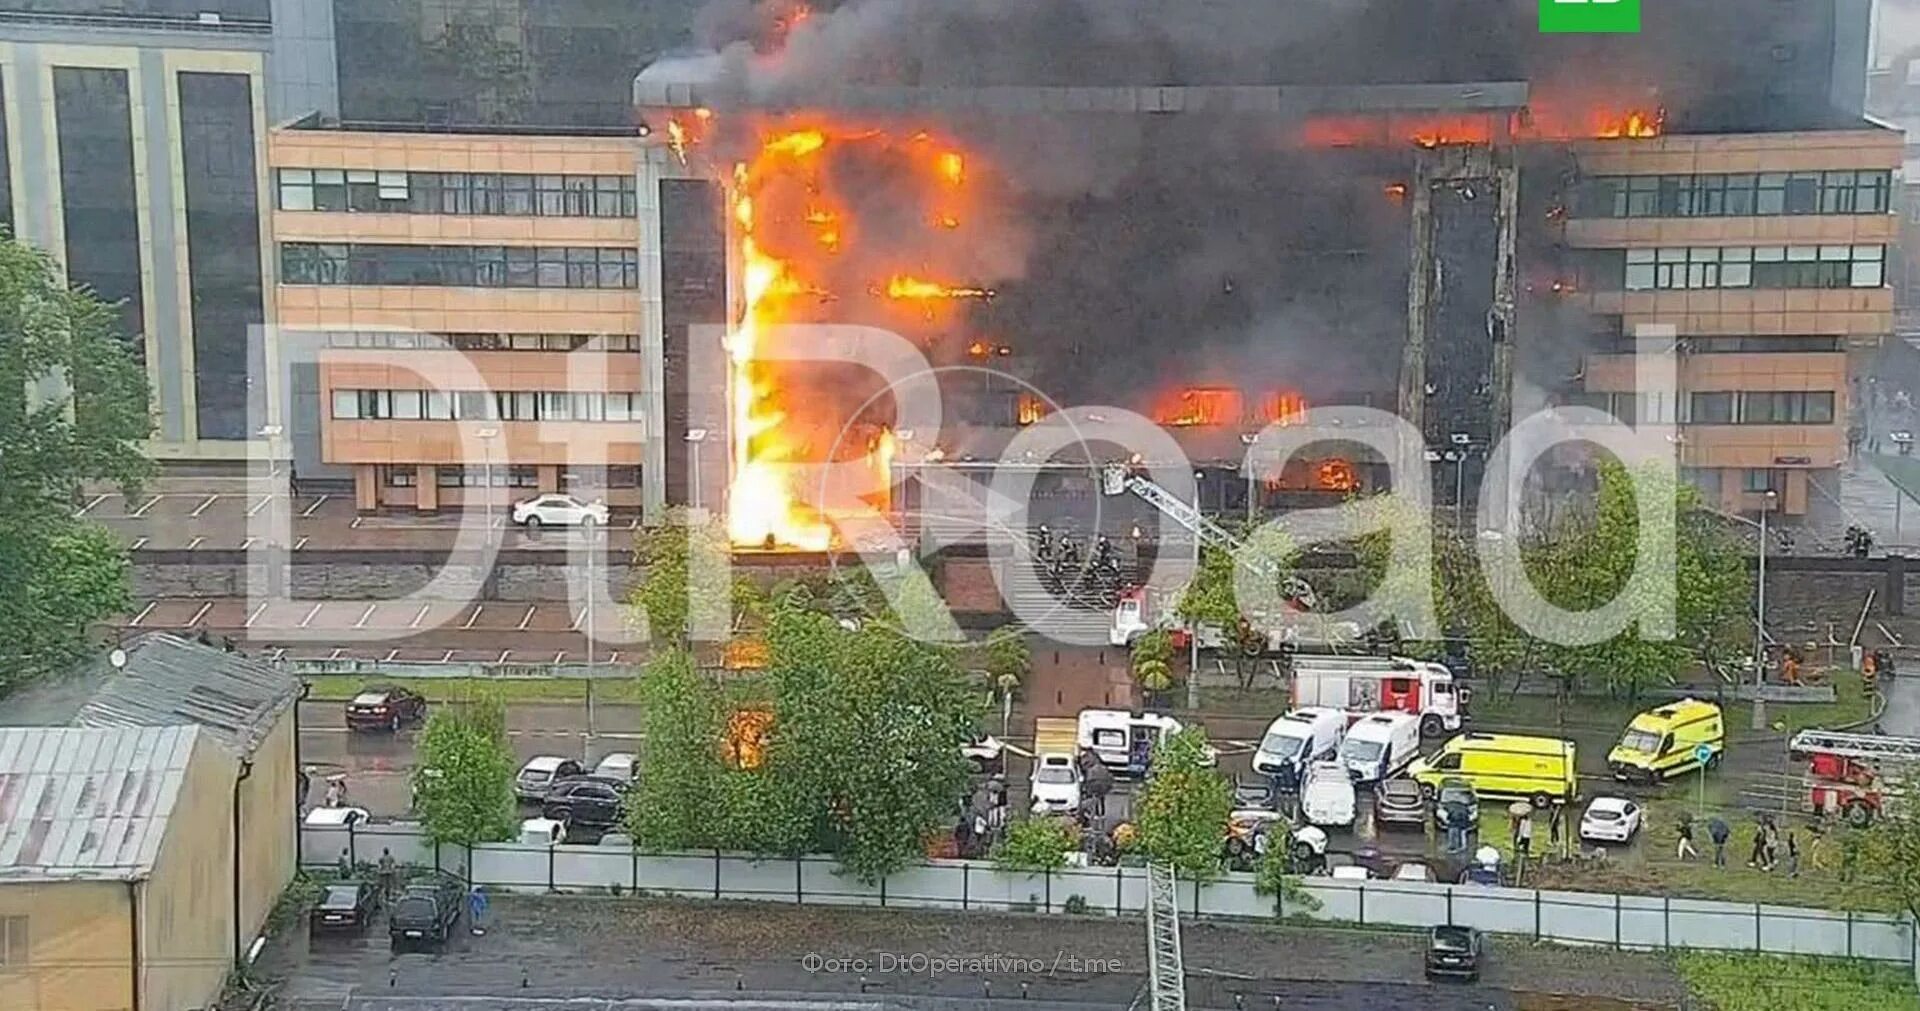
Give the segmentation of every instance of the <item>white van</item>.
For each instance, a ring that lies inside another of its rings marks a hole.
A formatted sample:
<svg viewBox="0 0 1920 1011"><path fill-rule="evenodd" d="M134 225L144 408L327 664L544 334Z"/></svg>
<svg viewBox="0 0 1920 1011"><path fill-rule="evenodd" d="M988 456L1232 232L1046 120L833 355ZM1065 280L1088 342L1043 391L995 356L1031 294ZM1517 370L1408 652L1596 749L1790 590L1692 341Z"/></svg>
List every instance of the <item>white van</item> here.
<svg viewBox="0 0 1920 1011"><path fill-rule="evenodd" d="M1306 768L1312 763L1336 757L1347 723L1347 716L1342 710L1328 707L1304 707L1290 711L1270 723L1252 759L1252 768L1256 773L1279 778L1283 787L1297 787Z"/></svg>
<svg viewBox="0 0 1920 1011"><path fill-rule="evenodd" d="M1355 784L1372 784L1395 776L1407 768L1419 755L1421 717L1409 712L1389 711L1368 714L1349 728L1340 751L1340 758Z"/></svg>
<svg viewBox="0 0 1920 1011"><path fill-rule="evenodd" d="M1312 826L1350 828L1356 820L1356 793L1344 764L1338 761L1316 762L1309 767L1304 786L1301 792L1301 812L1306 822Z"/></svg>
<svg viewBox="0 0 1920 1011"><path fill-rule="evenodd" d="M1145 770L1144 759L1150 756L1151 750L1184 728L1176 718L1156 713L1134 713L1123 710L1088 709L1080 712L1077 721L1077 750L1092 752L1109 768L1119 774L1141 775ZM1209 745L1210 758L1215 754Z"/></svg>

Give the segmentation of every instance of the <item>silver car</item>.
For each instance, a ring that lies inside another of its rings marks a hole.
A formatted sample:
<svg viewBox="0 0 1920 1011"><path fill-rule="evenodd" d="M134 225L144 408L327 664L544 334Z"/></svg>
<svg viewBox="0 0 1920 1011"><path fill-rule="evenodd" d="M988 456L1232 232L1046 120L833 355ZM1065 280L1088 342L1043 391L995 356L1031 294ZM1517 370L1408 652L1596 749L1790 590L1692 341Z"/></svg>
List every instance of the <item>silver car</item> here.
<svg viewBox="0 0 1920 1011"><path fill-rule="evenodd" d="M557 756L544 755L532 757L515 776L514 790L517 797L524 801L540 802L544 800L555 782L570 777L585 775L585 770L579 762Z"/></svg>

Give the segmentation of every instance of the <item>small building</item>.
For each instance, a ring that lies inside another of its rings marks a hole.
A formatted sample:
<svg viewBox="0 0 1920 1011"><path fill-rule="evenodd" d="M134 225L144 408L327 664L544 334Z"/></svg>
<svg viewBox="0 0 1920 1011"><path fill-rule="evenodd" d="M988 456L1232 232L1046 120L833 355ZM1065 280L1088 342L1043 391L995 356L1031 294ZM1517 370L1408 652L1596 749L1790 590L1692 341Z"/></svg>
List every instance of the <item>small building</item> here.
<svg viewBox="0 0 1920 1011"><path fill-rule="evenodd" d="M0 729L0 1007L13 1011L183 1011L212 1005L230 965L233 905L231 813L236 759L203 727L190 724L164 727Z"/></svg>

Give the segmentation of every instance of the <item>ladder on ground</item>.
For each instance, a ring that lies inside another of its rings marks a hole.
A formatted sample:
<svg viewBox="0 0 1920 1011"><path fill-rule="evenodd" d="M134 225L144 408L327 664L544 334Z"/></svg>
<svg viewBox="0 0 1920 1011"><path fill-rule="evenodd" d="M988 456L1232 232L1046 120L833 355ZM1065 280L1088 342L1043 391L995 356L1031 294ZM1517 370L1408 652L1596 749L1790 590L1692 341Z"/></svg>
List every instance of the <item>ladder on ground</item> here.
<svg viewBox="0 0 1920 1011"><path fill-rule="evenodd" d="M1789 751L1794 754L1822 753L1857 759L1902 762L1920 762L1920 739L1817 730L1805 730L1796 734L1789 742Z"/></svg>
<svg viewBox="0 0 1920 1011"><path fill-rule="evenodd" d="M1275 577L1277 567L1271 559L1262 558L1247 550L1245 542L1205 516L1191 503L1185 502L1143 475L1129 473L1127 466L1115 464L1103 468L1102 483L1104 493L1111 496L1130 493L1146 502L1190 532L1204 545L1226 552L1253 575L1267 581ZM1283 582L1282 591L1310 610L1316 605L1312 586L1297 577L1289 576Z"/></svg>
<svg viewBox="0 0 1920 1011"><path fill-rule="evenodd" d="M1149 950L1149 1007L1154 1011L1185 1011L1184 971L1178 914L1177 879L1171 865L1156 861L1148 865L1147 927Z"/></svg>

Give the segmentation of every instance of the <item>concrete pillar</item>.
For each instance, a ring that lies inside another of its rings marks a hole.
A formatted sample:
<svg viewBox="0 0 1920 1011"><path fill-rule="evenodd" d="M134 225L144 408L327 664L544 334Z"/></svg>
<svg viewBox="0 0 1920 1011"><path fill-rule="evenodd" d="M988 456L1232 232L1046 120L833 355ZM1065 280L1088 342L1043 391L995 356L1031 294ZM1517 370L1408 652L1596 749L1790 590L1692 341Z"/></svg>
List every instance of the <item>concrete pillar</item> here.
<svg viewBox="0 0 1920 1011"><path fill-rule="evenodd" d="M1411 200L1411 257L1407 309L1407 333L1400 370L1398 413L1407 423L1424 434L1425 385L1427 376L1426 348L1431 321L1431 302L1434 272L1432 197L1433 177L1429 155L1421 151L1415 157L1415 177L1409 192Z"/></svg>
<svg viewBox="0 0 1920 1011"><path fill-rule="evenodd" d="M538 466L537 470L538 490L542 493L551 493L560 491L560 467L556 465L543 465Z"/></svg>
<svg viewBox="0 0 1920 1011"><path fill-rule="evenodd" d="M416 509L421 512L436 512L439 507L439 488L437 480L437 466L430 464L416 465Z"/></svg>
<svg viewBox="0 0 1920 1011"><path fill-rule="evenodd" d="M1891 554L1886 559L1886 585L1884 591L1886 611L1889 616L1899 617L1904 615L1905 586L1908 561L1907 555Z"/></svg>
<svg viewBox="0 0 1920 1011"><path fill-rule="evenodd" d="M354 469L355 503L357 511L363 513L372 512L379 507L379 492L377 468L372 464L355 464Z"/></svg>

